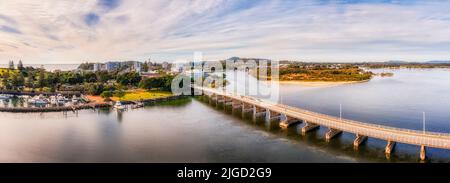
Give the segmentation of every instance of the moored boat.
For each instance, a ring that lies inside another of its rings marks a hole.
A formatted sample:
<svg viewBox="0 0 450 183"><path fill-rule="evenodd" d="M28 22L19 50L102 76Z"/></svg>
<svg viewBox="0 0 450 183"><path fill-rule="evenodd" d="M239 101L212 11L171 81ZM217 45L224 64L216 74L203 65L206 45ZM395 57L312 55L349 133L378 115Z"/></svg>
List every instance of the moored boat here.
<svg viewBox="0 0 450 183"><path fill-rule="evenodd" d="M78 102L78 97L75 95L74 94L71 100L73 104L79 103Z"/></svg>
<svg viewBox="0 0 450 183"><path fill-rule="evenodd" d="M114 106L115 109L120 110L124 110L125 108L125 106L119 101L117 101Z"/></svg>
<svg viewBox="0 0 450 183"><path fill-rule="evenodd" d="M0 100L7 100L11 98L7 95L1 94L0 94Z"/></svg>

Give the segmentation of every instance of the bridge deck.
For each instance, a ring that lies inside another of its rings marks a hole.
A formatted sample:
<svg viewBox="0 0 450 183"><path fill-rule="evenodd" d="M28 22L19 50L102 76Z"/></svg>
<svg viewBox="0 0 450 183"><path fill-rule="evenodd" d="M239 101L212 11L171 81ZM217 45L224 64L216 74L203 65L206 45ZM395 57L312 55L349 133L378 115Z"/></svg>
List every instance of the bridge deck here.
<svg viewBox="0 0 450 183"><path fill-rule="evenodd" d="M198 88L206 92L221 95L253 105L262 108L268 109L275 112L282 113L288 116L305 120L309 122L335 129L379 139L409 144L420 145L431 147L446 149L450 149L450 134L448 133L424 132L422 131L391 127L387 126L361 122L347 119L342 119L332 116L318 113L302 109L280 104L273 103L246 96L235 95L207 88Z"/></svg>

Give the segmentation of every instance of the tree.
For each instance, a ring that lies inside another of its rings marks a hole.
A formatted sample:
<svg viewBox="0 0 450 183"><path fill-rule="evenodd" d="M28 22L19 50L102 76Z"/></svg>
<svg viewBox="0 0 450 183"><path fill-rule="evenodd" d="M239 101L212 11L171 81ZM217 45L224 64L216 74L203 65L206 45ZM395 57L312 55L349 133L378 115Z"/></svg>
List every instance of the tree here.
<svg viewBox="0 0 450 183"><path fill-rule="evenodd" d="M31 77L27 77L25 80L25 87L32 88L34 88L33 82L33 78Z"/></svg>
<svg viewBox="0 0 450 183"><path fill-rule="evenodd" d="M9 64L9 69L14 69L14 61L10 61Z"/></svg>
<svg viewBox="0 0 450 183"><path fill-rule="evenodd" d="M92 72L87 72L89 73L85 73L83 77L84 77L84 81L87 82L92 83L97 82L97 78L96 74Z"/></svg>
<svg viewBox="0 0 450 183"><path fill-rule="evenodd" d="M116 78L117 82L122 85L124 86L129 85L137 86L141 80L141 76L136 72L126 72L128 73L121 74Z"/></svg>
<svg viewBox="0 0 450 183"><path fill-rule="evenodd" d="M94 63L85 62L85 63L80 64L78 67L78 69L85 70L93 70L94 68Z"/></svg>
<svg viewBox="0 0 450 183"><path fill-rule="evenodd" d="M145 61L142 67L142 68L144 72L148 72L149 68L148 63L149 62Z"/></svg>
<svg viewBox="0 0 450 183"><path fill-rule="evenodd" d="M85 91L87 94L94 95L98 95L102 94L102 93L104 89L104 85L101 83L85 83L84 86Z"/></svg>
<svg viewBox="0 0 450 183"><path fill-rule="evenodd" d="M38 79L38 87L42 88L45 87L45 71L42 69L40 69Z"/></svg>
<svg viewBox="0 0 450 183"><path fill-rule="evenodd" d="M95 73L97 78L97 81L100 82L104 83L111 79L113 79L112 75L109 73L107 72L109 71L99 71Z"/></svg>
<svg viewBox="0 0 450 183"><path fill-rule="evenodd" d="M140 89L141 88L148 89L157 89L167 91L171 91L171 84L174 77L169 75L166 76L150 78L146 78L142 80L139 84Z"/></svg>
<svg viewBox="0 0 450 183"><path fill-rule="evenodd" d="M23 70L24 68L21 60L20 59L17 65L17 69L19 70Z"/></svg>
<svg viewBox="0 0 450 183"><path fill-rule="evenodd" d="M125 93L123 90L118 90L114 92L114 96L117 97L121 98L122 97L126 94Z"/></svg>
<svg viewBox="0 0 450 183"><path fill-rule="evenodd" d="M107 99L113 96L113 92L109 91L103 91L100 95L102 98Z"/></svg>
<svg viewBox="0 0 450 183"><path fill-rule="evenodd" d="M7 89L8 84L8 80L10 76L9 72L8 71L2 74L2 86Z"/></svg>

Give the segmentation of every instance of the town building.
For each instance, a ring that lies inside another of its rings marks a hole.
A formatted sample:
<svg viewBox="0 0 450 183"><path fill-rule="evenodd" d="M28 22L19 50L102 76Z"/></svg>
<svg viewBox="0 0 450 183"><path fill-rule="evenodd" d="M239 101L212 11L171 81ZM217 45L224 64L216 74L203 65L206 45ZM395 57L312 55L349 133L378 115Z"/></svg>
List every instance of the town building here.
<svg viewBox="0 0 450 183"><path fill-rule="evenodd" d="M106 70L109 71L119 70L121 65L121 64L120 62L116 62L110 61L111 62L107 62L105 63L106 67Z"/></svg>

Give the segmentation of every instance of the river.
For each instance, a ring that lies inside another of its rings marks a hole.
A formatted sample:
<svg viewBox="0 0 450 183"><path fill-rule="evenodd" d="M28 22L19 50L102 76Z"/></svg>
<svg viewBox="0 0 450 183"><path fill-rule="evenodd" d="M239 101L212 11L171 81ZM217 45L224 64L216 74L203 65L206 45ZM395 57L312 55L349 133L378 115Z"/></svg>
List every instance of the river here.
<svg viewBox="0 0 450 183"><path fill-rule="evenodd" d="M112 110L102 110L98 111L86 110L66 116L62 113L24 114L0 113L0 162L418 162L419 147L405 144L398 144L392 157L388 160L384 154L385 141L369 138L368 142L357 150L352 149L353 134L345 133L330 142L324 141L324 135L328 128L323 127L304 136L299 133L302 124L285 130L278 129L276 124L254 123L210 105L201 97L178 100L138 109L119 112ZM335 116L339 116L339 105L342 105L343 117L351 119L397 127L422 130L422 113L426 112L426 130L450 133L450 69L430 69L416 70L401 69L399 70L372 70L376 72L394 72L394 77L375 77L370 82L329 87L310 87L298 85L284 84L280 86L281 103ZM428 149L427 154L432 162L450 162L450 154L448 150Z"/></svg>

